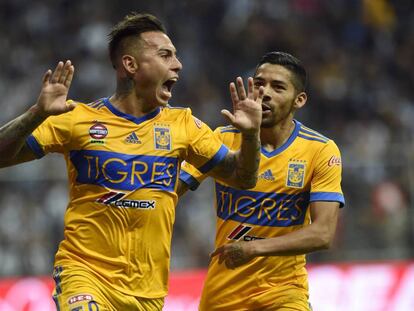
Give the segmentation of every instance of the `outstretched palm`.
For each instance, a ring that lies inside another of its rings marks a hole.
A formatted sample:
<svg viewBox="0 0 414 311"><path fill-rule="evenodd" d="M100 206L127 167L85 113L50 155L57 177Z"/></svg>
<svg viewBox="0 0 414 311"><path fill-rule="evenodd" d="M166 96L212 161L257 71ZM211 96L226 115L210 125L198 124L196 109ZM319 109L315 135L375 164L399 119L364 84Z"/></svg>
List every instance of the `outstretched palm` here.
<svg viewBox="0 0 414 311"><path fill-rule="evenodd" d="M36 104L40 113L44 116L57 115L70 111L75 108L75 103L67 103L66 101L68 93L72 80L74 72L74 67L69 60L64 63L59 61L54 71L48 70L43 77L42 88Z"/></svg>
<svg viewBox="0 0 414 311"><path fill-rule="evenodd" d="M222 110L222 114L226 116L232 124L234 126L239 129L243 133L255 133L259 130L262 118L262 103L264 92L264 90L261 86L257 98L255 98L253 87L253 80L250 76L248 80L248 89L247 96L243 81L241 77L236 78L237 88L234 82L230 83L230 92L233 105L233 114L227 110Z"/></svg>

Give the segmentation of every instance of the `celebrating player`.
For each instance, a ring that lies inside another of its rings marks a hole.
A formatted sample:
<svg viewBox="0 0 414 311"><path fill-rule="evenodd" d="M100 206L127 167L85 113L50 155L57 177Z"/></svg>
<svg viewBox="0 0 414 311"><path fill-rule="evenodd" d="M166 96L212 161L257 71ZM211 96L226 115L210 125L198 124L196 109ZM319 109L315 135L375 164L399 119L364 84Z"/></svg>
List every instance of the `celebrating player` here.
<svg viewBox="0 0 414 311"><path fill-rule="evenodd" d="M261 141L261 156L257 186L250 190L238 190L226 179L215 179L216 211L217 217L215 246L201 298L200 311L239 310L288 310L309 311L307 273L305 267L305 253L330 248L335 232L339 208L345 204L341 188L341 158L338 148L332 140L309 128L294 119L295 112L306 104L307 98L305 91L307 75L299 60L289 54L281 52L272 52L265 55L258 64L254 77L254 87L257 92L262 86L265 90L262 106L263 110L260 135ZM206 176L185 161L180 177L179 194L183 194L188 188L195 189ZM215 129L216 136L231 149L235 150L239 148L242 136L239 130L233 126L226 126Z"/></svg>
<svg viewBox="0 0 414 311"><path fill-rule="evenodd" d="M54 277L56 285L53 296L58 310L161 310L167 290L171 237L177 199L176 189L181 160L186 160L200 171L218 178L229 179L234 187L248 188L255 185L260 154L259 132L262 113L261 104L263 92L254 95L253 80L249 79L247 93L241 78L229 86L234 105L233 112L222 112L242 134L240 150L230 152L204 123L193 117L189 108L173 108L168 105L174 84L178 79L182 65L176 55L176 50L160 21L152 15L133 13L114 26L110 34L109 51L112 64L116 72L117 87L114 95L86 104L66 100L74 73L74 67L70 61L59 62L55 70L46 72L38 101L25 113L0 128L0 165L4 167L39 158L50 152L62 152L66 161L70 184L70 198L65 217L64 239L59 246L55 260Z"/></svg>

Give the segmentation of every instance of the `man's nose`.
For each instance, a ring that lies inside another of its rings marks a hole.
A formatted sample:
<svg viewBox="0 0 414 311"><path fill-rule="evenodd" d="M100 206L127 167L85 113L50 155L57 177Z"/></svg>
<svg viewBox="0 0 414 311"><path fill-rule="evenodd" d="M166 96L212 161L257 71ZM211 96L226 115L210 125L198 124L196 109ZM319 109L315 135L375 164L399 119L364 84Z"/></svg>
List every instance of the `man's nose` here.
<svg viewBox="0 0 414 311"><path fill-rule="evenodd" d="M270 95L267 93L266 94L266 89L263 97L263 102L270 101L272 99Z"/></svg>
<svg viewBox="0 0 414 311"><path fill-rule="evenodd" d="M181 70L182 68L182 64L177 57L174 57L174 61L172 65L172 70L177 72Z"/></svg>

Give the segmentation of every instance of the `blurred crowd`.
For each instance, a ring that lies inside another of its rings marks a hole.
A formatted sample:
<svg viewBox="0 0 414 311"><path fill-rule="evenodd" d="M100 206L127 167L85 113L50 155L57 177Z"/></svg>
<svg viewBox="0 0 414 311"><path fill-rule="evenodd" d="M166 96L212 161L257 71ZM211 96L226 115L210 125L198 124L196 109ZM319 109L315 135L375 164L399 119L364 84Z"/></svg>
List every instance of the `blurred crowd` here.
<svg viewBox="0 0 414 311"><path fill-rule="evenodd" d="M220 110L231 105L227 84L239 75L246 77L252 74L261 56L268 51L279 50L290 52L302 60L309 73L308 103L297 116L301 122L335 140L342 151L344 167L343 188L347 205L342 211L336 241L332 250L313 254L309 258L311 262L346 260L405 260L414 258L414 2L410 0L236 0L121 1L99 0L0 0L0 123L4 124L24 111L35 102L44 72L59 60L71 59L77 69L70 93L71 98L85 102L112 95L115 84L114 73L107 56L107 35L111 26L130 11L154 13L164 21L184 66L170 104L178 106L189 106L197 116L213 128L226 122L220 115ZM66 170L62 158L53 155L41 160L15 167L0 170L0 275L47 274L51 272L54 252L63 236L63 220L67 196ZM173 242L172 269L206 267L214 238L214 220L212 184L209 180L198 191L186 195L178 206Z"/></svg>

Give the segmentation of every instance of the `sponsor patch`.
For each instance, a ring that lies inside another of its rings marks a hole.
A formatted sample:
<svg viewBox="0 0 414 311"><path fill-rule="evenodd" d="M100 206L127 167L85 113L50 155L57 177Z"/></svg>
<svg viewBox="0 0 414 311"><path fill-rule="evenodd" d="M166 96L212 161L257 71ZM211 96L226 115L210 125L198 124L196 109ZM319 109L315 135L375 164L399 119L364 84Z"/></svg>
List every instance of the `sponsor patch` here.
<svg viewBox="0 0 414 311"><path fill-rule="evenodd" d="M102 124L100 123L96 123L90 127L89 131L89 135L94 139L102 139L106 137L108 133L108 131L106 127Z"/></svg>
<svg viewBox="0 0 414 311"><path fill-rule="evenodd" d="M231 240L235 240L237 241L241 240L246 241L250 241L254 240L263 239L263 238L250 235L247 235L248 232L253 228L252 226L248 226L241 224L235 228L228 236L227 239Z"/></svg>
<svg viewBox="0 0 414 311"><path fill-rule="evenodd" d="M171 138L170 129L169 127L165 127L155 126L154 129L154 141L155 149L158 150L171 150Z"/></svg>
<svg viewBox="0 0 414 311"><path fill-rule="evenodd" d="M108 134L108 130L106 127L106 126L99 122L95 121L95 124L90 127L89 132L90 137L92 138L90 142L93 143L100 144L104 144L104 140L103 140Z"/></svg>
<svg viewBox="0 0 414 311"><path fill-rule="evenodd" d="M125 208L146 209L155 209L155 201L153 200L137 200L121 199L126 196L126 193L118 192L110 192L97 199L96 202L121 208Z"/></svg>
<svg viewBox="0 0 414 311"><path fill-rule="evenodd" d="M328 162L328 166L330 167L335 165L340 166L341 164L341 158L336 156L332 156L329 160Z"/></svg>
<svg viewBox="0 0 414 311"><path fill-rule="evenodd" d="M93 300L93 296L89 294L78 294L80 295L73 296L68 299L68 304L72 304L85 301L89 301Z"/></svg>
<svg viewBox="0 0 414 311"><path fill-rule="evenodd" d="M303 188L305 177L305 167L306 167L304 163L290 162L288 164L288 170L287 175L286 186L296 188Z"/></svg>

